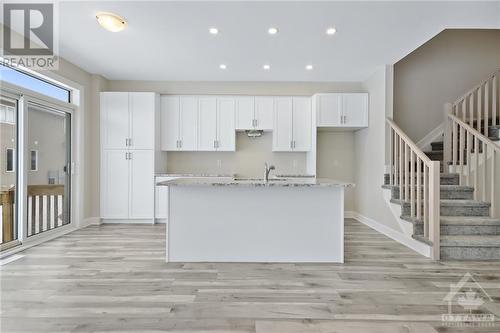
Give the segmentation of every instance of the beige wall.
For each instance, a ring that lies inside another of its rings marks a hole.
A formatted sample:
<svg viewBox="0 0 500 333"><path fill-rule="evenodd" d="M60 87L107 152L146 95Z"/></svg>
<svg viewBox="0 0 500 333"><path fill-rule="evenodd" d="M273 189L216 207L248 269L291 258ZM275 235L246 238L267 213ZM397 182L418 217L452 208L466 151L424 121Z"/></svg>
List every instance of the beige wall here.
<svg viewBox="0 0 500 333"><path fill-rule="evenodd" d="M170 173L199 173L222 174L236 174L242 177L258 178L262 178L264 173L264 163L267 162L276 166L276 170L271 173L281 174L285 173L302 174L306 174L306 153L272 152L272 132L265 132L260 138L250 138L243 132L238 132L236 139L236 152L168 152L167 157L167 171ZM220 168L218 161L220 161Z"/></svg>
<svg viewBox="0 0 500 333"><path fill-rule="evenodd" d="M317 137L317 177L322 178L328 178L348 182L355 182L355 161L354 140L355 132L345 132L323 131L319 131ZM354 210L354 188L347 188L345 194L345 210L350 211Z"/></svg>
<svg viewBox="0 0 500 333"><path fill-rule="evenodd" d="M108 91L152 91L164 94L230 94L253 95L301 95L310 96L315 93L338 92L363 92L361 83L355 82L321 82L317 83L313 82L188 82L152 81L109 81Z"/></svg>
<svg viewBox="0 0 500 333"><path fill-rule="evenodd" d="M458 30L445 30L398 62L394 66L394 118L396 122L414 141L418 141L435 128L443 121L443 107L445 103L454 101L496 69L500 68L500 30Z"/></svg>

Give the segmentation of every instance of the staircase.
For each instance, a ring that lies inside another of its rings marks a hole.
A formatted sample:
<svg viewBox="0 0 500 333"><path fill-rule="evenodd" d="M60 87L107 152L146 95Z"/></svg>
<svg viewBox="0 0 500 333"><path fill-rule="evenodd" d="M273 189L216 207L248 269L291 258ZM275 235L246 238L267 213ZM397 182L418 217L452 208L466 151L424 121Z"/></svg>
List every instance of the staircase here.
<svg viewBox="0 0 500 333"><path fill-rule="evenodd" d="M430 246L432 259L457 260L500 260L500 178L500 96L499 85L500 71L499 69L453 103L445 104L445 132L442 139L432 143L430 151L423 152L391 119L386 119L390 129L390 173L385 175L383 187L391 191L391 203L400 206L402 227L413 238ZM410 223L408 229L405 223Z"/></svg>
<svg viewBox="0 0 500 333"><path fill-rule="evenodd" d="M490 217L490 203L474 199L474 186L459 185L459 173L448 174L440 173L440 259L445 260L500 260L500 219ZM412 218L410 214L411 207L409 201L400 201L400 187L395 185L389 185L390 175L386 173L383 187L391 190L391 202L400 204L402 208L401 219L413 224L413 238L431 245L432 243L424 237L424 225L422 219ZM432 150L424 153L433 161L439 161L442 169L443 165L443 141L431 143Z"/></svg>

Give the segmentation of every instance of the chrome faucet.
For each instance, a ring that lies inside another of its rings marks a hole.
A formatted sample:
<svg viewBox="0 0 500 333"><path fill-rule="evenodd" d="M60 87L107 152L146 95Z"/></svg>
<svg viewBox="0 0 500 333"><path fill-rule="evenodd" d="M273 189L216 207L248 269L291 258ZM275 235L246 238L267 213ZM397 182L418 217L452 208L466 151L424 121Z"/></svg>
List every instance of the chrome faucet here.
<svg viewBox="0 0 500 333"><path fill-rule="evenodd" d="M269 174L271 170L275 170L275 166L273 165L268 165L267 161L265 164L265 173L264 178L265 182L268 182L269 180Z"/></svg>

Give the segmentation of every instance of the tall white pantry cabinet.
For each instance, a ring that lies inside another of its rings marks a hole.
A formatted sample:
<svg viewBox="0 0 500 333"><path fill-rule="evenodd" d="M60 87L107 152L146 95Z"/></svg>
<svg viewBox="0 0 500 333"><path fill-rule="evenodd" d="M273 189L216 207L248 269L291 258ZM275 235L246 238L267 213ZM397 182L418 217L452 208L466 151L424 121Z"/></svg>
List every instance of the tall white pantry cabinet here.
<svg viewBox="0 0 500 333"><path fill-rule="evenodd" d="M101 127L101 171L100 178L101 194L100 198L101 218L104 222L154 223L154 188L155 164L162 164L157 161L160 157L157 148L159 144L155 136L155 124L159 118L159 97L156 93L144 92L102 92L100 101Z"/></svg>

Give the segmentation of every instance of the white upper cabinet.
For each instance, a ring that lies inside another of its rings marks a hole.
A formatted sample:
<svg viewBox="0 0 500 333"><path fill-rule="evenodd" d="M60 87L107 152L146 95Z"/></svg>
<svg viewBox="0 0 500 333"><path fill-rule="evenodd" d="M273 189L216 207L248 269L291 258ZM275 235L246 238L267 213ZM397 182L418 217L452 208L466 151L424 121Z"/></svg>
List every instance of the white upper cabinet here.
<svg viewBox="0 0 500 333"><path fill-rule="evenodd" d="M358 128L368 127L368 93L333 93L331 94L319 94L314 96L316 106L317 118L317 126L321 127Z"/></svg>
<svg viewBox="0 0 500 333"><path fill-rule="evenodd" d="M246 96L239 96L235 98L236 126L236 130L246 130L253 129L255 124L254 97Z"/></svg>
<svg viewBox="0 0 500 333"><path fill-rule="evenodd" d="M199 100L199 113L198 120L199 118L198 135L198 151L212 151L216 149L217 139L217 99L214 97L201 97Z"/></svg>
<svg viewBox="0 0 500 333"><path fill-rule="evenodd" d="M293 116L292 120L293 124L293 129L292 133L293 139L293 151L302 151L306 152L311 150L312 132L312 122L311 99L307 97L293 97Z"/></svg>
<svg viewBox="0 0 500 333"><path fill-rule="evenodd" d="M315 96L316 100L317 108L317 114L318 126L341 126L342 106L342 94L324 94Z"/></svg>
<svg viewBox="0 0 500 333"><path fill-rule="evenodd" d="M223 97L217 99L217 127L216 150L221 151L235 151L235 142L236 138L235 127L235 99L230 97Z"/></svg>
<svg viewBox="0 0 500 333"><path fill-rule="evenodd" d="M275 101L274 97L255 97L255 129L262 130L273 130L274 112L274 101Z"/></svg>
<svg viewBox="0 0 500 333"><path fill-rule="evenodd" d="M154 130L150 130L155 120L155 94L148 92L134 92L129 94L130 125L130 130L129 149L154 149L155 138L155 134Z"/></svg>
<svg viewBox="0 0 500 333"><path fill-rule="evenodd" d="M103 141L102 145L104 149L154 149L154 132L155 106L155 93L117 92L103 92L101 95L101 124Z"/></svg>
<svg viewBox="0 0 500 333"><path fill-rule="evenodd" d="M161 96L161 149L165 151L179 150L180 127L180 100L179 96Z"/></svg>
<svg viewBox="0 0 500 333"><path fill-rule="evenodd" d="M368 127L368 93L349 93L347 94L342 94L342 99L343 121L342 125L345 127Z"/></svg>
<svg viewBox="0 0 500 333"><path fill-rule="evenodd" d="M198 142L198 98L193 96L181 96L180 99L180 125L179 150L188 151L196 151Z"/></svg>
<svg viewBox="0 0 500 333"><path fill-rule="evenodd" d="M128 149L129 131L129 122L130 118L129 113L129 93L125 92L103 92L101 95L101 103L100 107L101 119L101 128L102 146L106 149Z"/></svg>
<svg viewBox="0 0 500 333"><path fill-rule="evenodd" d="M293 102L291 97L277 97L274 101L274 112L275 120L274 118L273 141L273 151L289 151L293 150L293 139L292 135L293 127Z"/></svg>
<svg viewBox="0 0 500 333"><path fill-rule="evenodd" d="M274 97L260 97L243 96L235 98L236 118L236 130L273 130L274 112Z"/></svg>
<svg viewBox="0 0 500 333"><path fill-rule="evenodd" d="M311 151L312 133L312 120L311 99L307 97L278 97L274 99L275 114L273 136L273 151L291 151L304 152Z"/></svg>
<svg viewBox="0 0 500 333"><path fill-rule="evenodd" d="M161 149L165 151L196 151L198 147L198 98L189 96L175 96L165 95L161 97Z"/></svg>

